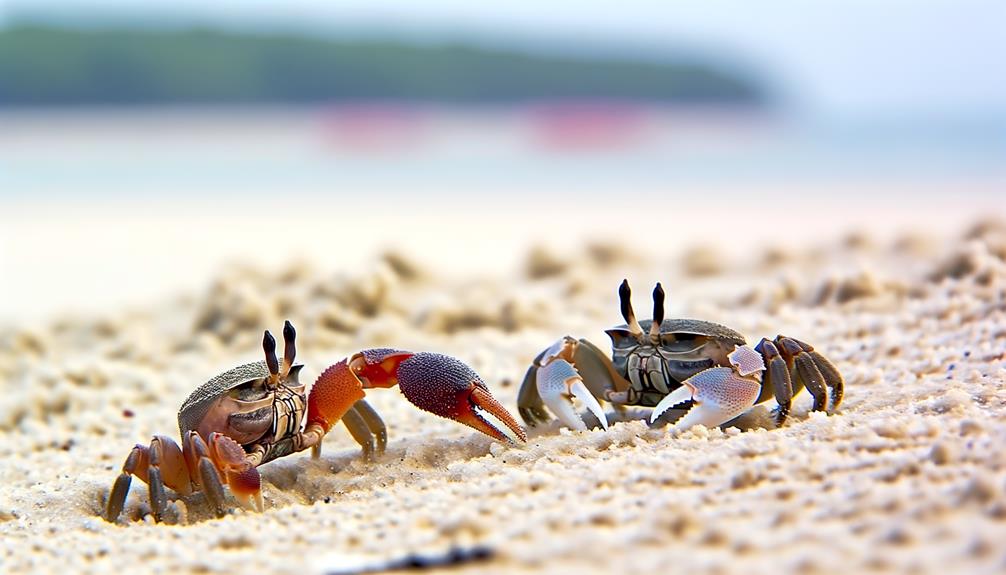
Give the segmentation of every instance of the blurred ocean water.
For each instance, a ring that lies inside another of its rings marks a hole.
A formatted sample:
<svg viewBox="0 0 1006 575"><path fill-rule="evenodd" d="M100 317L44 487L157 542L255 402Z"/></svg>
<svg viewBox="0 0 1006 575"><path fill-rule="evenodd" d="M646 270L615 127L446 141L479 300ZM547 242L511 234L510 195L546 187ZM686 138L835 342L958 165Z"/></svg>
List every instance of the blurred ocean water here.
<svg viewBox="0 0 1006 575"><path fill-rule="evenodd" d="M359 192L414 193L512 194L524 189L607 193L612 188L668 188L687 195L688 185L761 183L925 181L1003 178L1006 173L1006 121L918 120L866 122L784 120L764 113L709 109L684 111L613 104L574 105L465 110L374 105L304 110L262 109L176 109L172 110L114 109L94 111L50 110L0 113L0 200L29 200L42 195L91 197L224 194L283 191L338 195Z"/></svg>

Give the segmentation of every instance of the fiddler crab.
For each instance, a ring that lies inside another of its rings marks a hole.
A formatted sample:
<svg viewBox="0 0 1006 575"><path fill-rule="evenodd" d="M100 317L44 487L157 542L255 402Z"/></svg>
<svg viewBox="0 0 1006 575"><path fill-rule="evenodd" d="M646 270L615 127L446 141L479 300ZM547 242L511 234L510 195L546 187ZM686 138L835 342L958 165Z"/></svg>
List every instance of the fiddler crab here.
<svg viewBox="0 0 1006 575"><path fill-rule="evenodd" d="M366 389L398 386L405 397L419 408L462 423L501 441L526 441L525 431L491 393L476 371L453 357L431 352L415 353L386 348L363 350L322 371L307 395L298 377L303 366L295 363L295 329L288 320L283 329L285 347L282 362L277 358L275 338L266 330L263 341L265 360L236 367L217 376L193 391L181 407L177 417L183 445L162 434L153 437L149 445L136 445L129 454L107 500L104 517L113 523L122 512L133 475L148 484L151 510L155 521L163 521L168 505L165 487L184 497L200 489L219 517L227 511L224 485L241 504L261 512L264 507L258 465L311 448L314 458L319 456L323 437L341 420L369 459L384 452L387 440L386 424L364 398Z"/></svg>
<svg viewBox="0 0 1006 575"><path fill-rule="evenodd" d="M599 401L604 400L623 410L625 405L651 407L650 424L672 407L691 408L674 423L674 429L684 429L700 424L711 428L727 423L773 395L778 405L774 413L776 425L781 426L789 414L793 395L805 387L813 397L813 411L828 410L828 389L832 411L840 406L845 382L836 367L813 347L794 338L778 335L773 341L765 338L752 348L739 333L727 327L707 321L688 319L664 319L664 291L658 282L653 292L653 320L637 321L630 300L631 292L628 282L623 280L619 290L621 313L626 323L605 331L612 341L611 359L589 341L565 336L540 353L527 371L517 398L520 416L530 427L550 420L546 405L562 423L573 430L586 430L586 424L574 409L573 398L578 398L606 430L609 424Z"/></svg>

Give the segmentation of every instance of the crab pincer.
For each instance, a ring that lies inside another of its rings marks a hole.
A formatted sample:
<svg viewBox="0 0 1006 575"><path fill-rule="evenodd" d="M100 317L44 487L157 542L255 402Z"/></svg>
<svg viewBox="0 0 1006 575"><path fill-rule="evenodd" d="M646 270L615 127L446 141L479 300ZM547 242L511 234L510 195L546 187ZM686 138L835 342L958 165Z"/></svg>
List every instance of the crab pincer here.
<svg viewBox="0 0 1006 575"><path fill-rule="evenodd" d="M682 430L697 425L716 427L737 417L755 405L761 392L761 374L765 368L762 356L749 346L741 345L727 356L731 366L709 368L683 381L681 386L666 396L654 408L650 416L650 423L655 422L664 412L673 407L691 400L692 406L674 425L673 429Z"/></svg>
<svg viewBox="0 0 1006 575"><path fill-rule="evenodd" d="M579 342L572 338L566 337L559 340L544 352L538 360L540 368L537 374L536 383L537 390L544 404L552 410L560 420L572 429L582 431L586 430L587 426L574 409L573 398L578 399L597 419L604 430L608 430L608 422L603 408L585 384L582 375L575 365L575 357Z"/></svg>
<svg viewBox="0 0 1006 575"><path fill-rule="evenodd" d="M513 443L526 440L526 434L510 413L491 395L485 383L475 371L461 361L446 355L429 352L415 353L383 348L365 350L329 368L317 380L308 399L307 425L310 430L314 425L327 432L368 389L398 386L408 400L421 409L469 426L496 439Z"/></svg>

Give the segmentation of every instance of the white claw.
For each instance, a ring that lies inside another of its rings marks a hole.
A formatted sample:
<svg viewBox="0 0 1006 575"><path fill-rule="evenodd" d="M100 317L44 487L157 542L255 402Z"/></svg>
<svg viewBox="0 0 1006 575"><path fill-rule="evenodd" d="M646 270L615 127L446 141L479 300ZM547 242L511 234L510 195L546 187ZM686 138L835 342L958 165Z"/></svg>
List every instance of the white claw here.
<svg viewBox="0 0 1006 575"><path fill-rule="evenodd" d="M687 385L683 385L673 391L662 399L653 409L650 415L650 423L654 423L660 416L668 410L680 404L692 399L693 395L693 389Z"/></svg>
<svg viewBox="0 0 1006 575"><path fill-rule="evenodd" d="M577 413L571 398L576 396L597 417L604 429L608 428L606 417L599 403L586 387L574 366L565 360L557 358L540 368L537 374L536 383L539 394L544 402L563 424L574 430L587 430L586 425Z"/></svg>
<svg viewBox="0 0 1006 575"><path fill-rule="evenodd" d="M580 400L584 405L598 420L604 430L608 430L608 424L605 413L596 398L589 391L581 379L578 377L569 384L569 390L572 395Z"/></svg>
<svg viewBox="0 0 1006 575"><path fill-rule="evenodd" d="M758 381L749 377L742 377L734 369L727 367L715 367L700 372L683 382L683 386L667 396L656 407L651 418L651 422L663 412L687 399L692 399L694 403L692 408L674 424L672 430L683 430L700 424L710 428L719 426L742 414L753 406L759 395L762 386Z"/></svg>

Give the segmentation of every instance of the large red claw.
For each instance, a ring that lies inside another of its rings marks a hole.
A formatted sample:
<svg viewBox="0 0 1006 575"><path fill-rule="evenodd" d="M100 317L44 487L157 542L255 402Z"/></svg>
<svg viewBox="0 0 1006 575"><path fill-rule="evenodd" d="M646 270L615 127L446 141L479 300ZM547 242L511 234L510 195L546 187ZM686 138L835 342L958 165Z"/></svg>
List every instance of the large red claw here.
<svg viewBox="0 0 1006 575"><path fill-rule="evenodd" d="M311 389L308 399L307 425L318 424L327 433L359 399L365 395L359 378L353 373L349 366L349 360L345 359L327 368L317 379Z"/></svg>
<svg viewBox="0 0 1006 575"><path fill-rule="evenodd" d="M398 384L398 370L401 363L415 355L413 353L390 348L377 348L364 350L354 356L351 362L351 367L362 381L363 388L389 388Z"/></svg>
<svg viewBox="0 0 1006 575"><path fill-rule="evenodd" d="M392 387L398 383L397 372L399 364L412 356L412 353L386 348L364 350L329 367L318 377L309 394L307 421L308 425L319 424L326 433L336 424L357 401L365 397L364 389L379 387Z"/></svg>
<svg viewBox="0 0 1006 575"><path fill-rule="evenodd" d="M484 382L474 370L459 360L442 354L423 352L415 354L401 362L397 369L397 378L400 389L407 399L420 408L440 416L460 422L499 440L514 443L527 440L525 432L508 411L492 396Z"/></svg>

